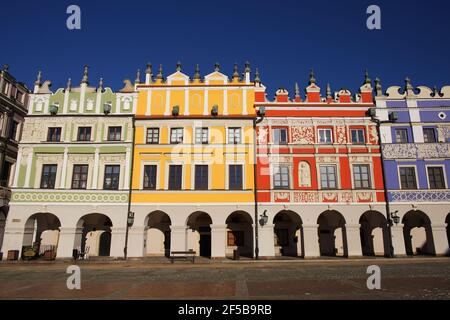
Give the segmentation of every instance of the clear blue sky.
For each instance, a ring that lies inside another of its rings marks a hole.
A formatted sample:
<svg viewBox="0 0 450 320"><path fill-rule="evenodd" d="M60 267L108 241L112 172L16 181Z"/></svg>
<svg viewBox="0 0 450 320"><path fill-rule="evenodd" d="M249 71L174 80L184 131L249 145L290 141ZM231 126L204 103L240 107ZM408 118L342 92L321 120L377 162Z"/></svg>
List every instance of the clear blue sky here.
<svg viewBox="0 0 450 320"><path fill-rule="evenodd" d="M409 76L415 85L441 86L450 83L450 4L448 0L409 1L405 0L378 1L354 0L305 1L297 0L204 0L182 1L167 0L87 1L42 0L38 1L4 1L0 10L1 34L0 64L9 63L11 73L31 87L38 69L43 69L45 79L52 80L54 88L64 85L70 76L75 84L81 80L83 64L91 65L90 76L91 84L96 85L100 76L104 77L106 85L116 89L120 88L125 77L134 80L137 68L144 70L146 62L152 62L154 66L163 63L165 76L174 72L177 59L182 62L184 72L192 76L196 62L200 65L202 75L211 72L216 61L220 63L224 73L231 75L234 62L238 63L241 71L246 60L250 60L252 68L259 67L263 83L268 87L271 98L275 90L281 86L293 92L294 81L298 81L302 91L307 83L309 69L314 68L319 85L324 89L328 81L334 92L344 86L354 93L362 83L364 69L368 68L372 81L377 75L381 78L384 90L388 85L403 85L404 77ZM82 11L82 31L69 31L66 27L66 7L71 4L78 4ZM371 31L366 28L366 9L371 4L378 4L382 11L382 31Z"/></svg>

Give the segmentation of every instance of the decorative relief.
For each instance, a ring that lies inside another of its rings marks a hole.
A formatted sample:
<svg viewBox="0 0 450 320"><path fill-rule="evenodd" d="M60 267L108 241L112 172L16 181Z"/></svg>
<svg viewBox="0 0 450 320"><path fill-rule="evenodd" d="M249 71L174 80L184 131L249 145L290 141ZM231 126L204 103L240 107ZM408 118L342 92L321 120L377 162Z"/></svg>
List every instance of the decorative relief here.
<svg viewBox="0 0 450 320"><path fill-rule="evenodd" d="M291 127L291 139L292 143L299 144L314 144L314 128L312 127L305 127L293 126L295 127Z"/></svg>
<svg viewBox="0 0 450 320"><path fill-rule="evenodd" d="M371 161L371 157L367 156L350 156L349 159L351 163L370 163Z"/></svg>
<svg viewBox="0 0 450 320"><path fill-rule="evenodd" d="M448 140L450 140L450 126L445 126L441 125L437 127L438 137L438 141L441 142L445 142Z"/></svg>
<svg viewBox="0 0 450 320"><path fill-rule="evenodd" d="M338 157L334 156L319 156L321 157L317 157L317 162L322 163L335 163L339 162L339 161Z"/></svg>
<svg viewBox="0 0 450 320"><path fill-rule="evenodd" d="M279 201L284 202L289 202L290 200L290 193L288 192L278 192L274 193L274 200L275 202Z"/></svg>
<svg viewBox="0 0 450 320"><path fill-rule="evenodd" d="M314 203L318 202L318 193L316 192L294 192L294 198L293 196L294 202L307 203Z"/></svg>
<svg viewBox="0 0 450 320"><path fill-rule="evenodd" d="M387 144L382 146L382 151L385 158L390 159L411 159L436 158L445 158L449 156L450 152L450 143L434 143L414 144Z"/></svg>
<svg viewBox="0 0 450 320"><path fill-rule="evenodd" d="M372 144L378 144L378 142L379 140L376 126L371 126L367 127L370 129L368 130L369 136L369 143Z"/></svg>
<svg viewBox="0 0 450 320"><path fill-rule="evenodd" d="M376 197L376 191L350 191L298 191L274 192L274 201L277 202L309 203L319 203L321 202L328 203L332 202L341 203L365 202L364 203L375 201Z"/></svg>
<svg viewBox="0 0 450 320"><path fill-rule="evenodd" d="M267 144L268 131L268 127L258 127L258 134L257 136L258 144Z"/></svg>
<svg viewBox="0 0 450 320"><path fill-rule="evenodd" d="M347 142L346 135L346 127L344 126L337 126L336 129L336 142L339 144L344 144Z"/></svg>
<svg viewBox="0 0 450 320"><path fill-rule="evenodd" d="M358 202L368 202L372 201L372 192L357 192L356 195Z"/></svg>
<svg viewBox="0 0 450 320"><path fill-rule="evenodd" d="M388 193L394 202L446 202L450 201L450 191L445 190L443 191L433 191L422 190L418 191L393 191Z"/></svg>
<svg viewBox="0 0 450 320"><path fill-rule="evenodd" d="M78 101L74 99L73 99L71 100L70 101L69 106L69 110L72 111L77 111L78 107Z"/></svg>
<svg viewBox="0 0 450 320"><path fill-rule="evenodd" d="M308 162L303 161L301 162L300 162L298 171L299 175L299 181L300 187L311 187L311 171L310 166Z"/></svg>
<svg viewBox="0 0 450 320"><path fill-rule="evenodd" d="M336 192L323 192L322 195L322 201L329 202L338 202L338 193Z"/></svg>
<svg viewBox="0 0 450 320"><path fill-rule="evenodd" d="M86 108L86 110L91 111L93 110L94 106L94 100L92 98L88 98L90 99L87 99Z"/></svg>
<svg viewBox="0 0 450 320"><path fill-rule="evenodd" d="M88 162L93 160L93 155L91 154L71 154L70 156L69 154L69 159L74 162L79 162L77 163L84 162Z"/></svg>
<svg viewBox="0 0 450 320"><path fill-rule="evenodd" d="M66 202L89 203L97 202L102 203L126 203L128 200L128 195L124 193L93 193L92 190L84 193L58 192L13 192L11 202Z"/></svg>

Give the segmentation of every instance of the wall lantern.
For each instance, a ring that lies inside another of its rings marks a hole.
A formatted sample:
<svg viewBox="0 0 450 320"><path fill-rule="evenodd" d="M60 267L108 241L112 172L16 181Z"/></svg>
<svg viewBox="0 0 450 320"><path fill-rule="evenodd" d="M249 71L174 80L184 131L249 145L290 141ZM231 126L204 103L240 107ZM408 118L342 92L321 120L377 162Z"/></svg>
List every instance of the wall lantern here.
<svg viewBox="0 0 450 320"><path fill-rule="evenodd" d="M134 221L134 212L131 212L131 210L128 214L127 223L128 227L131 227L133 225Z"/></svg>
<svg viewBox="0 0 450 320"><path fill-rule="evenodd" d="M389 115L389 120L393 122L397 121L399 117L398 118L398 113L396 112L391 112Z"/></svg>
<svg viewBox="0 0 450 320"><path fill-rule="evenodd" d="M49 110L51 115L53 116L57 114L59 106L55 104L54 104L50 106Z"/></svg>
<svg viewBox="0 0 450 320"><path fill-rule="evenodd" d="M371 117L375 117L376 115L376 109L374 108L370 108L368 111L368 115Z"/></svg>
<svg viewBox="0 0 450 320"><path fill-rule="evenodd" d="M265 107L260 107L257 114L259 115L257 116L264 117L266 113L266 111Z"/></svg>
<svg viewBox="0 0 450 320"><path fill-rule="evenodd" d="M264 210L263 214L261 215L260 216L259 222L262 227L267 224L268 220L268 218L267 213L266 215L267 210Z"/></svg>
<svg viewBox="0 0 450 320"><path fill-rule="evenodd" d="M105 115L107 115L111 113L112 105L112 103L111 102L108 102L104 103L103 107L103 111Z"/></svg>
<svg viewBox="0 0 450 320"><path fill-rule="evenodd" d="M173 116L178 116L179 114L179 107L180 106L177 105L173 106L172 113Z"/></svg>

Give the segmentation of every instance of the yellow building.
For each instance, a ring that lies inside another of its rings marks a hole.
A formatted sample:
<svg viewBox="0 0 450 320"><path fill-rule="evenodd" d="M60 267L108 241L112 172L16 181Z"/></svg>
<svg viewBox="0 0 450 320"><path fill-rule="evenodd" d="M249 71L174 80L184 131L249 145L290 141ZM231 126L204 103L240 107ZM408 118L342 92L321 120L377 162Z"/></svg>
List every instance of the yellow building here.
<svg viewBox="0 0 450 320"><path fill-rule="evenodd" d="M181 251L194 250L197 255L219 257L230 255L238 248L241 255L253 256L254 172L254 132L253 128L255 91L263 91L257 74L254 82L250 80L250 66L246 64L242 79L236 65L231 79L220 71L220 66L216 63L214 71L201 78L198 65L192 78L182 72L178 62L176 72L164 78L161 65L157 75L153 78L151 65L147 66L145 84L136 79L136 89L138 96L135 126L135 141L132 184L132 210L135 214L135 220L129 236L129 256L166 255L171 251Z"/></svg>

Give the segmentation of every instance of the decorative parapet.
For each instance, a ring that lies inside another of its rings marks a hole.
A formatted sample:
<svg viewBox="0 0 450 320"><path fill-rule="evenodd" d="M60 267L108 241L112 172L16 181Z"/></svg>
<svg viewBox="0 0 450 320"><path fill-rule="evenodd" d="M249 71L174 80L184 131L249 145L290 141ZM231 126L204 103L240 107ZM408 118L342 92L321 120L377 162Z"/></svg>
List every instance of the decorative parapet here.
<svg viewBox="0 0 450 320"><path fill-rule="evenodd" d="M450 158L450 143L426 143L418 144L410 143L408 144L386 144L382 145L382 152L385 159L418 159L441 158Z"/></svg>
<svg viewBox="0 0 450 320"><path fill-rule="evenodd" d="M94 190L78 191L42 191L20 190L14 190L12 194L11 203L22 203L39 202L62 203L128 203L128 191L105 192L104 190L98 191Z"/></svg>
<svg viewBox="0 0 450 320"><path fill-rule="evenodd" d="M282 191L272 191L272 202L280 202L303 203L340 203L377 202L377 191L382 193L382 190L362 190L358 191L354 190L343 190L311 191L307 190L301 191L294 191L290 190Z"/></svg>
<svg viewBox="0 0 450 320"><path fill-rule="evenodd" d="M404 190L400 191L389 191L388 196L389 200L393 202L450 202L450 190L413 190L415 191L407 190L408 191Z"/></svg>

